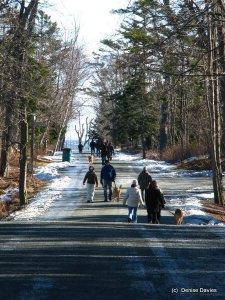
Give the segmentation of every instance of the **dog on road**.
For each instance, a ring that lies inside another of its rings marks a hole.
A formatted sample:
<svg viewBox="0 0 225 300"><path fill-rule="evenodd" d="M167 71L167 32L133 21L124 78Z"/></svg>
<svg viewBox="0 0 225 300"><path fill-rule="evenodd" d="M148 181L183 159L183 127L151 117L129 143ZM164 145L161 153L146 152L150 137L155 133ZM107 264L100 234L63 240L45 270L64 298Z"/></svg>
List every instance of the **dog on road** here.
<svg viewBox="0 0 225 300"><path fill-rule="evenodd" d="M89 155L88 157L88 161L90 165L93 164L94 159L93 155Z"/></svg>
<svg viewBox="0 0 225 300"><path fill-rule="evenodd" d="M183 221L184 215L183 211L180 209L176 209L175 212L174 217L175 215L176 225L181 225Z"/></svg>
<svg viewBox="0 0 225 300"><path fill-rule="evenodd" d="M115 185L114 189L113 190L113 198L118 202L119 202L122 190L122 185L119 186L119 187Z"/></svg>

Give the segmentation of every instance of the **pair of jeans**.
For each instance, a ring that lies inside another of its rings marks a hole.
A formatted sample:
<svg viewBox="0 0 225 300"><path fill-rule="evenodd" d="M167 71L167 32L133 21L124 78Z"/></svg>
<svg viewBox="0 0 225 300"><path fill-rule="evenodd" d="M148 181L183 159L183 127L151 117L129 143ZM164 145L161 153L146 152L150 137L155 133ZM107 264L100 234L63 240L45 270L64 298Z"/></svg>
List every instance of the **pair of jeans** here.
<svg viewBox="0 0 225 300"><path fill-rule="evenodd" d="M137 207L134 207L128 206L128 219L130 219L133 221L131 222L137 223Z"/></svg>
<svg viewBox="0 0 225 300"><path fill-rule="evenodd" d="M102 165L105 165L105 161L107 160L107 156L102 156Z"/></svg>
<svg viewBox="0 0 225 300"><path fill-rule="evenodd" d="M103 180L104 196L105 202L107 199L107 192L109 189L109 200L112 200L112 181L110 180Z"/></svg>

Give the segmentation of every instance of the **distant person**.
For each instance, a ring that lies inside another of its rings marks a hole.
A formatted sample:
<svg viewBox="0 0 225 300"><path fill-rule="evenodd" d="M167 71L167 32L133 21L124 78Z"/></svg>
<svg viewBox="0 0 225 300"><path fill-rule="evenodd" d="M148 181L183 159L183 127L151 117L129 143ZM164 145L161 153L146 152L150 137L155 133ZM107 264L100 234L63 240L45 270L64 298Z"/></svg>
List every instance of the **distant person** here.
<svg viewBox="0 0 225 300"><path fill-rule="evenodd" d="M127 205L128 211L128 223L132 223L130 222L136 223L137 221L137 210L139 205L145 206L141 195L141 190L137 187L138 183L137 180L133 180L131 186L127 190L123 200L123 205Z"/></svg>
<svg viewBox="0 0 225 300"><path fill-rule="evenodd" d="M95 145L96 149L96 153L97 157L100 157L101 155L101 141L99 140L96 141L96 147Z"/></svg>
<svg viewBox="0 0 225 300"><path fill-rule="evenodd" d="M98 179L96 173L94 172L94 168L93 166L89 166L89 169L85 176L83 180L83 184L84 186L87 181L87 202L93 202L94 198L95 191L95 187L98 187Z"/></svg>
<svg viewBox="0 0 225 300"><path fill-rule="evenodd" d="M159 224L160 220L161 213L161 209L164 208L165 203L164 196L161 190L158 188L157 183L154 179L146 190L145 197L145 202L147 210L148 223Z"/></svg>
<svg viewBox="0 0 225 300"><path fill-rule="evenodd" d="M105 164L102 168L101 170L100 181L103 187L104 191L104 201L107 202L109 198L109 201L113 200L112 199L112 182L115 182L116 176L116 172L114 168L109 162L109 160L105 160Z"/></svg>
<svg viewBox="0 0 225 300"><path fill-rule="evenodd" d="M95 151L96 145L95 141L92 139L91 143L90 141L91 155L95 155Z"/></svg>
<svg viewBox="0 0 225 300"><path fill-rule="evenodd" d="M109 152L108 159L111 160L112 160L113 155L115 154L114 151L114 147L112 143L110 142L109 141L108 148L108 154Z"/></svg>
<svg viewBox="0 0 225 300"><path fill-rule="evenodd" d="M78 146L79 153L82 153L83 147L83 146L80 142Z"/></svg>
<svg viewBox="0 0 225 300"><path fill-rule="evenodd" d="M107 142L103 142L101 145L101 151L102 165L105 165L105 161L108 160L110 159L108 159L109 155L109 151L108 144Z"/></svg>
<svg viewBox="0 0 225 300"><path fill-rule="evenodd" d="M138 183L140 187L143 201L145 201L145 191L149 186L150 182L151 184L152 178L150 174L147 170L147 167L145 166L140 174L139 173L138 179Z"/></svg>

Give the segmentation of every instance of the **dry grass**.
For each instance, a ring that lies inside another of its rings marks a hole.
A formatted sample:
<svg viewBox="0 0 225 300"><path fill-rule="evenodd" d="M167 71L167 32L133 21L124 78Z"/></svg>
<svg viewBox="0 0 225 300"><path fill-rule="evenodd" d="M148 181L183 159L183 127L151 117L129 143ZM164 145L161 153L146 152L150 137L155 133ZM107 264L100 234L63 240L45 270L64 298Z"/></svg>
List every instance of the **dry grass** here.
<svg viewBox="0 0 225 300"><path fill-rule="evenodd" d="M7 177L0 177L0 195L6 194L6 193L10 195L11 200L7 201L0 201L0 218L4 218L14 211L20 209L19 196L17 189L19 185L19 159L17 155L13 155L10 161ZM46 185L46 181L40 180L34 177L29 173L27 176L27 194L28 200ZM41 166L50 162L48 161L39 159L35 162L35 166Z"/></svg>
<svg viewBox="0 0 225 300"><path fill-rule="evenodd" d="M207 215L211 216L216 219L222 222L225 222L225 207L221 205L212 203L203 203L203 210Z"/></svg>

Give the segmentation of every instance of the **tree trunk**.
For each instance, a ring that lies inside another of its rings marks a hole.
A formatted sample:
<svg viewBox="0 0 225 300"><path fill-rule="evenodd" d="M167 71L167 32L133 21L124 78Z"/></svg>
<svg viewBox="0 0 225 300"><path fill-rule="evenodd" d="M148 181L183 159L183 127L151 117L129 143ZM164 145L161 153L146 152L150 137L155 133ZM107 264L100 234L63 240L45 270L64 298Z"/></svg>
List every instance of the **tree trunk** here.
<svg viewBox="0 0 225 300"><path fill-rule="evenodd" d="M30 0L30 1L27 7L25 7L26 1L22 0L18 20L19 25L15 34L15 44L14 55L16 63L14 67L15 73L15 79L17 90L17 98L20 105L20 167L19 184L19 188L20 206L27 203L26 179L27 173L27 151L28 135L27 112L27 99L25 98L24 91L25 82L24 81L24 75L26 71L27 61L27 55L28 55L31 37L34 29L37 10L38 4L38 0Z"/></svg>
<svg viewBox="0 0 225 300"><path fill-rule="evenodd" d="M214 200L215 203L223 205L224 201L223 188L222 177L221 154L221 117L220 119L221 112L220 99L218 63L216 63L218 55L218 50L216 46L217 33L217 29L212 20L211 13L208 17L208 43L209 47L208 56L208 72L210 75L207 81L207 100L209 116L210 124L211 155L212 163L213 178Z"/></svg>
<svg viewBox="0 0 225 300"><path fill-rule="evenodd" d="M20 144L20 165L19 184L19 191L20 205L28 204L27 203L27 192L26 187L27 167L27 152L28 132L28 128L26 112L26 108L24 108L22 121L21 119L20 124L21 137Z"/></svg>
<svg viewBox="0 0 225 300"><path fill-rule="evenodd" d="M168 114L168 105L165 103L161 105L161 114L160 131L160 153L162 153L165 149L167 145L167 134Z"/></svg>
<svg viewBox="0 0 225 300"><path fill-rule="evenodd" d="M12 113L13 101L14 100L10 99L10 95L4 95L5 99L5 115L4 113L5 118L4 123L4 129L2 133L1 141L2 147L1 151L0 168L0 176L3 177L7 176L8 167L9 163L9 150L11 145L10 138L11 140L12 130Z"/></svg>

